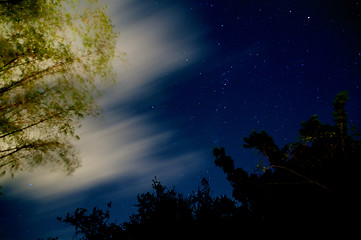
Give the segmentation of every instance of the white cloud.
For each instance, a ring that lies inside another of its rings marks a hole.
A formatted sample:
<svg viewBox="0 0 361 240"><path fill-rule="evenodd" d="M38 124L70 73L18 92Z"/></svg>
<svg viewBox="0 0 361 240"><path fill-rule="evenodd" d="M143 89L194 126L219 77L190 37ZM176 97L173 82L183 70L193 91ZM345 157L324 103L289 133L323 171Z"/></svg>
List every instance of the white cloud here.
<svg viewBox="0 0 361 240"><path fill-rule="evenodd" d="M113 95L105 100L108 105L111 102L117 102L146 94L152 94L154 90L158 87L156 80L160 77L191 64L199 59L204 49L199 42L200 35L189 27L184 21L185 18L179 10L170 7L166 9L162 9L151 14L143 12L146 6L133 6L132 11L122 10L112 13L115 26L119 26L120 38L117 45L119 50L126 53L128 62L117 65L117 72L120 80L117 91L113 91ZM123 1L123 7L129 6L131 1ZM114 5L112 9L118 9Z"/></svg>
<svg viewBox="0 0 361 240"><path fill-rule="evenodd" d="M185 172L196 171L200 165L203 153L197 150L190 151L174 156L170 159L161 159L161 155L169 150L167 144L175 134L171 127L165 128L154 122L154 116L150 115L137 116L127 112L118 112L110 107L116 104L122 105L129 101L142 97L146 94L153 94L160 85L155 80L166 74L170 73L186 66L199 59L202 49L197 45L198 34L189 31L183 22L182 14L171 7L151 14L144 12L145 6L136 7L129 1L109 1L110 8L114 23L121 33L118 48L127 53L128 62L116 64L119 82L115 86L108 90L106 96L100 101L106 110L104 120L87 120L81 130L81 139L77 144L81 154L82 166L70 177L61 172L50 172L46 169L38 169L29 173L20 173L13 179L0 179L0 184L4 186L12 186L9 195L16 195L20 194L32 198L45 200L109 182L115 179L122 179L136 176L151 177L155 175L160 175L172 178L179 176ZM139 190L140 186L135 186L130 188Z"/></svg>
<svg viewBox="0 0 361 240"><path fill-rule="evenodd" d="M24 194L32 198L44 199L51 198L55 198L60 195L90 188L109 182L115 179L131 178L137 176L148 179L156 175L170 178L174 177L178 177L185 172L190 172L190 169L196 169L201 162L194 161L194 159L202 160L202 152L190 152L168 159L159 159L158 154L168 150L166 145L173 133L162 130L151 124L149 117L144 117L140 116L135 119L131 119L121 121L115 124L110 124L105 120L102 122L96 121L92 121L84 126L85 132L77 145L80 150L82 161L82 166L74 172L73 176L67 176L61 172L50 172L46 169L38 169L32 172L18 174L14 180L10 180L5 184L13 184L11 195ZM119 117L113 114L112 120ZM136 190L140 186L134 186ZM147 182L148 187L151 182Z"/></svg>

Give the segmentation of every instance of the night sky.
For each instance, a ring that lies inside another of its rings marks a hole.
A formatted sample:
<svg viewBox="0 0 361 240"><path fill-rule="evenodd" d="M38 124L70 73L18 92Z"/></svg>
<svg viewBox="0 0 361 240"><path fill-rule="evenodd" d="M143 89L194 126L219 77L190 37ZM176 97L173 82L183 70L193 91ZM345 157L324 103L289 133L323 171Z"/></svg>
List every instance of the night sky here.
<svg viewBox="0 0 361 240"><path fill-rule="evenodd" d="M361 116L359 109L361 98L361 1L353 0L239 0L235 1L219 0L210 1L186 0L133 0L119 1L105 1L115 26L120 34L118 48L126 53L127 61L114 63L119 81L108 89L99 101L105 110L102 119L86 119L79 131L81 139L77 145L84 164L70 177L61 172L42 169L16 175L14 179L4 178L0 180L3 194L0 198L0 239L32 239L58 236L62 239L72 238L72 229L56 220L56 216L64 216L78 207L91 208L95 206L105 208L107 202L112 201L112 219L122 223L134 212L137 194L151 190L151 181L155 176L168 187L175 186L178 192L188 194L197 189L203 177L209 178L214 195L225 194L231 197L231 188L221 169L215 167L212 152L214 146L223 146L235 161L236 166L253 172L259 158L255 153L242 147L244 137L249 135L252 130L266 130L281 147L286 143L296 141L301 123L317 113L322 122L332 123L332 101L338 92L348 90L350 99L346 106L350 123L361 126Z"/></svg>

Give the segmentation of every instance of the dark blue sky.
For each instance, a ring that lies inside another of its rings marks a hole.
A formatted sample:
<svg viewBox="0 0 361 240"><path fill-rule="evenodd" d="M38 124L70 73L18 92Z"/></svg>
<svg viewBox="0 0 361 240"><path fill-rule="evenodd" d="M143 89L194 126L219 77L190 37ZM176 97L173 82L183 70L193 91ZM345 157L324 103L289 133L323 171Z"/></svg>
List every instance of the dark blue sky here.
<svg viewBox="0 0 361 240"><path fill-rule="evenodd" d="M360 123L358 108L361 98L360 91L361 61L360 26L360 6L357 1L282 1L188 1L187 10L195 20L191 24L194 31L202 32L202 42L207 45L207 52L192 66L169 75L167 82L175 83L166 88L172 95L158 107L161 118L174 119L182 130L183 139L193 146L200 146L204 148L223 145L235 159L242 159L240 165L250 170L254 167L254 160L242 148L242 137L249 135L252 129L258 130L265 129L281 146L288 142L297 140L298 132L301 122L307 120L314 114L318 114L323 122L332 122L332 100L339 91L349 90L350 99L347 108L351 120ZM153 106L152 101L148 103Z"/></svg>
<svg viewBox="0 0 361 240"><path fill-rule="evenodd" d="M132 74L120 74L118 86L124 90L106 96L104 121L99 125L116 125L117 135L122 136L116 141L107 140L106 136L114 134L113 128L106 130L105 126L92 128L90 123L85 131L96 132L99 139L85 141L80 147L103 154L98 166L108 163L104 160L113 157L126 162L121 165L125 170L105 173L89 185L79 183L83 179L98 178L85 175L93 172L79 170L81 178L74 175L76 180L64 183L64 188L57 186L58 192L45 193L38 190L36 196L28 196L30 177L2 183L5 195L0 198L1 211L0 230L9 239L32 239L49 236L69 236L65 225L56 222L56 216L62 216L78 207L105 207L106 202L113 201L112 215L122 223L135 209L136 194L150 189L151 179L155 175L167 185L175 185L177 190L186 194L196 189L203 177L209 178L214 193L230 195L231 189L221 169L215 168L212 152L213 146L224 146L228 154L236 161L236 165L252 171L260 159L252 152L242 148L242 138L249 135L252 130L266 130L281 147L286 143L297 140L299 125L317 113L322 121L332 123L332 101L337 93L344 90L349 92L350 99L346 107L351 123L361 126L359 107L361 100L361 2L356 0L277 0L197 1L137 0L127 2L126 7L112 8L112 16L120 16L115 25L120 31L124 45L132 42L132 48L128 49L130 65L141 66ZM110 150L129 145L128 154L101 151L103 138ZM132 29L144 29L134 39ZM132 58L132 52L139 54L139 65ZM158 47L144 47L142 40ZM66 184L78 186L69 192ZM137 77L142 78L141 83L136 82ZM121 12L126 8L130 12ZM92 138L85 134L85 139Z"/></svg>

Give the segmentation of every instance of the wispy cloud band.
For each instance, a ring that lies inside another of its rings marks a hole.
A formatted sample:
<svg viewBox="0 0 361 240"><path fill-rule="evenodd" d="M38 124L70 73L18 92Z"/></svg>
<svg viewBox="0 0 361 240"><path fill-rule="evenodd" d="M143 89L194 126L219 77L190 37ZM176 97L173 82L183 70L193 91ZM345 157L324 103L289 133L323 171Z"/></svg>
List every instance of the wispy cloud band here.
<svg viewBox="0 0 361 240"><path fill-rule="evenodd" d="M51 172L47 169L38 169L29 173L20 173L13 179L1 179L1 184L9 190L8 194L25 196L30 198L43 200L74 192L83 189L106 183L116 179L139 176L148 178L157 175L161 175L174 178L191 169L196 170L200 166L203 155L202 150L179 151L169 154L169 142L176 134L172 128L172 124L168 124L164 127L155 121L157 116L145 113L138 115L115 107L140 99L154 95L163 84L158 80L165 75L185 67L198 60L204 50L199 43L199 34L189 29L185 23L186 15L175 8L170 7L152 12L147 11L147 6L142 5L142 1L107 1L114 24L120 32L120 38L118 42L118 49L127 53L127 62L118 62L115 66L118 77L118 81L116 85L108 89L100 104L105 108L104 120L86 120L81 131L81 139L77 144L82 160L82 166L70 177L61 172ZM134 186L134 190L139 190L139 186ZM164 91L163 95L169 94Z"/></svg>

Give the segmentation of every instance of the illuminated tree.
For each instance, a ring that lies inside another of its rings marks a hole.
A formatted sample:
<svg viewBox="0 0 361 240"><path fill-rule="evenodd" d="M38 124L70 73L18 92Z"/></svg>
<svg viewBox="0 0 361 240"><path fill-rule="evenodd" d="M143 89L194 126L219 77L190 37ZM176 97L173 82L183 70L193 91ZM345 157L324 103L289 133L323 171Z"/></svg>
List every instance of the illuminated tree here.
<svg viewBox="0 0 361 240"><path fill-rule="evenodd" d="M72 139L78 139L75 130L80 120L86 116L99 114L99 108L93 98L100 93L99 84L114 80L114 75L112 69L112 61L115 56L115 43L117 35L114 30L109 18L105 13L105 8L94 1L83 2L68 0L17 0L17 1L0 1L0 174L9 173L13 175L16 171L29 169L46 164L55 167L60 166L70 174L80 163L72 143Z"/></svg>

